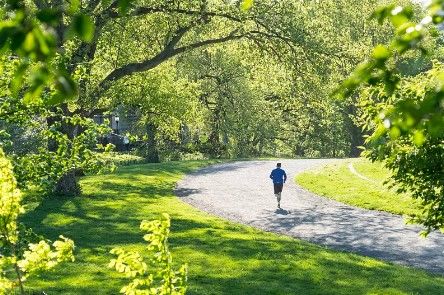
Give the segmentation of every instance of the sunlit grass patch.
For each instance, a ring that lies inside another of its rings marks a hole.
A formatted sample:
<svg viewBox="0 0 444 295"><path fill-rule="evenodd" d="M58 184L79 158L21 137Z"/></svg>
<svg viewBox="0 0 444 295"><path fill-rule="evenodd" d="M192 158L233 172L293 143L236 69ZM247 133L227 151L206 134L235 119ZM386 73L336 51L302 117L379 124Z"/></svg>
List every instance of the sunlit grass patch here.
<svg viewBox="0 0 444 295"><path fill-rule="evenodd" d="M383 167L381 163L372 163L365 159L350 159L334 164L330 164L319 169L302 173L296 176L296 182L304 188L314 193L345 203L367 209L385 211L396 214L405 215L410 215L420 213L418 203L407 194L398 194L395 189L391 189L383 183L389 176L389 171ZM349 168L350 162L361 177L353 173Z"/></svg>
<svg viewBox="0 0 444 295"><path fill-rule="evenodd" d="M192 161L122 167L116 174L86 177L82 181L84 196L72 199L48 199L32 212L27 213L23 221L37 232L54 239L61 233L76 241L76 262L63 265L52 272L27 282L35 290L43 290L49 294L117 294L127 280L106 266L113 256L109 252L112 248L117 247L144 252L146 248L139 226L142 219L158 218L161 212L168 212L172 218L170 245L175 263L180 264L185 262L189 264L189 294L385 294L390 291L394 294L444 294L444 278L411 268L396 266L386 262L348 253L334 251L292 238L265 232L217 218L197 210L174 196L172 192L175 183L186 173L209 163Z"/></svg>

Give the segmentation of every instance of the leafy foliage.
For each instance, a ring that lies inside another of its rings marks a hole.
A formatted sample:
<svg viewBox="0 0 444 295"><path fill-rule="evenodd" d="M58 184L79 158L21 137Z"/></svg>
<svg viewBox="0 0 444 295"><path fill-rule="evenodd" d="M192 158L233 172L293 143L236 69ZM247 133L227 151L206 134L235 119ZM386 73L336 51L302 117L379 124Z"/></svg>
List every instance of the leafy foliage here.
<svg viewBox="0 0 444 295"><path fill-rule="evenodd" d="M390 95L400 89L398 85L401 81L398 69L393 65L399 55L405 54L409 51L418 50L424 55L429 54L423 41L428 35L427 26L431 24L438 24L444 20L440 14L444 5L444 1L440 0L434 0L427 8L427 13L425 17L421 19L419 23L415 23L415 15L411 7L404 7L392 5L381 8L374 13L374 17L382 23L385 19L389 19L395 29L396 33L390 45L379 45L375 47L369 60L358 67L354 72L341 86L337 92L344 96L350 95L361 85L367 83L371 85L383 84L388 95ZM431 131L430 136L438 136L444 132L443 126L442 105L443 98L441 86L427 93L427 98L414 101L408 99L404 102L399 102L391 112L393 114L397 113L401 114L402 118L396 118L389 123L395 128L414 134L419 138L424 126ZM401 123L403 126L398 125L404 119L407 124ZM429 29L433 32L434 28Z"/></svg>
<svg viewBox="0 0 444 295"><path fill-rule="evenodd" d="M61 262L68 261L74 261L73 251L74 245L73 241L62 236L50 246L47 241L42 240L35 244L26 245L21 242L17 222L18 217L24 210L20 204L21 196L21 192L17 187L15 179L12 172L12 165L6 157L2 149L0 149L0 186L1 190L0 201L0 250L2 255L0 259L0 294L10 294L16 287L20 287L21 294L24 294L24 290L23 283L29 276L40 271L45 271L53 268Z"/></svg>
<svg viewBox="0 0 444 295"><path fill-rule="evenodd" d="M97 144L97 139L105 135L109 132L109 127L102 125L98 125L90 119L75 116L73 117L65 117L50 127L43 130L43 138L52 143L57 148L53 149L49 149L45 146L41 147L34 153L28 153L24 155L15 157L14 162L14 170L21 187L26 188L36 187L48 191L54 190L59 180L66 174L74 171L81 174L88 173L97 173L108 170L113 169L113 164L98 155L94 150L99 150L106 153L112 149L112 145L102 146ZM70 133L63 130L67 126L74 129L84 129L74 136Z"/></svg>
<svg viewBox="0 0 444 295"><path fill-rule="evenodd" d="M428 72L416 74L413 78L403 77L397 62L412 51L418 51L422 57L429 58L439 47L439 34L433 26L443 22L442 13L444 6L444 0L433 0L426 8L425 16L416 21L416 15L412 8L393 5L380 8L372 15L381 23L388 18L395 30L395 35L389 45L379 45L375 47L369 60L357 67L353 74L346 80L337 91L343 96L349 96L362 85L369 85L360 95L361 116L358 121L370 135L366 141L369 149L365 154L372 159L384 160L386 165L393 173L392 179L398 186L401 192L409 192L420 201L424 209L423 214L414 216L413 220L426 226L425 234L434 229L444 228L444 191L442 157L444 153L444 115L443 66L437 61ZM435 37L435 45L428 49L425 40Z"/></svg>
<svg viewBox="0 0 444 295"><path fill-rule="evenodd" d="M117 255L117 259L112 259L109 264L109 268L115 268L119 273L124 273L126 277L134 279L128 285L122 288L120 292L127 295L136 294L165 294L185 294L187 279L187 267L184 263L179 270L175 271L172 264L172 257L168 247L168 240L170 224L170 218L168 214L164 213L160 220L149 221L143 220L140 226L140 229L149 233L144 235L144 240L148 242L148 251L153 252L153 257L148 263L144 261L143 256L137 252L127 252L120 248L114 248L111 253Z"/></svg>
<svg viewBox="0 0 444 295"><path fill-rule="evenodd" d="M65 37L65 32L71 31L73 35L85 40L90 40L94 30L94 25L89 17L80 11L76 1L72 1L70 5L59 5L55 7L39 7L37 11L24 0L9 0L0 9L0 49L9 51L13 54L18 56L20 63L14 75L14 81L12 88L14 94L25 93L24 100L30 102L40 99L46 87L52 89L51 94L46 96L45 103L52 104L59 103L64 100L75 97L78 93L77 85L61 63L56 62L60 55L57 51L58 46ZM26 76L30 76L29 87L23 87L22 82ZM71 23L65 28L63 15L68 17L64 19Z"/></svg>
<svg viewBox="0 0 444 295"><path fill-rule="evenodd" d="M443 108L439 105L435 105L429 100L443 84L441 78L444 67L441 63L435 63L433 69L413 77L401 79L395 93L388 95L383 86L368 88L363 91L360 98L361 110L360 122L371 135L367 138L368 149L365 154L373 160L384 160L386 165L392 172L393 184L398 184L398 192L410 192L423 205L423 212L414 216L413 220L426 226L427 232L444 227L444 137L439 132L443 115ZM427 113L427 120L423 117ZM428 104L428 108L423 107ZM416 129L413 133L412 128Z"/></svg>

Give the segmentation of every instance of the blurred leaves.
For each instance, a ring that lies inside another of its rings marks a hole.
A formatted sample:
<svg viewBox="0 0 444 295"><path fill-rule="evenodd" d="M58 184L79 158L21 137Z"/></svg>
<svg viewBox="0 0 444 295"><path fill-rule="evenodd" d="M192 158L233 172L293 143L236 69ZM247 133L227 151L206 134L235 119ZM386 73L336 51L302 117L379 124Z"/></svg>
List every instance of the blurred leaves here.
<svg viewBox="0 0 444 295"><path fill-rule="evenodd" d="M93 39L94 35L94 24L90 16L82 14L77 14L74 18L71 24L71 28L72 32L76 35L82 40L88 42L89 42Z"/></svg>
<svg viewBox="0 0 444 295"><path fill-rule="evenodd" d="M55 105L77 96L77 87L73 79L67 74L63 64L55 62L60 49L57 40L69 37L77 37L83 41L87 42L91 41L94 35L94 23L90 16L84 14L79 11L80 1L71 1L69 6L65 7L34 10L28 8L24 0L9 1L6 8L9 13L3 14L0 23L0 47L3 55L16 58L20 64L17 68L10 86L12 94L22 96L25 103L30 104L37 104L43 102L47 105ZM61 36L56 35L63 18L70 20L69 29L69 34ZM43 99L44 93L48 99ZM28 82L26 76L31 77Z"/></svg>
<svg viewBox="0 0 444 295"><path fill-rule="evenodd" d="M241 10L246 11L252 8L253 4L254 4L254 0L242 0L241 5Z"/></svg>
<svg viewBox="0 0 444 295"><path fill-rule="evenodd" d="M357 120L369 135L366 140L367 148L365 155L373 160L383 160L385 164L392 172L392 182L397 184L400 192L408 192L422 203L423 211L421 215L412 216L412 220L423 224L426 228L425 234L435 229L444 229L444 78L444 64L435 61L432 69L411 77L402 77L393 65L410 51L418 51L420 55L427 57L429 53L423 46L425 36L429 33L426 26L442 24L443 20L444 0L432 0L426 10L426 14L419 22L415 22L412 8L391 5L380 8L372 16L381 24L386 20L390 21L396 32L389 45L378 45L368 60L356 68L349 78L345 80L335 93L344 98L359 92L360 115ZM439 39L439 34L432 33L437 30L433 27L431 37Z"/></svg>

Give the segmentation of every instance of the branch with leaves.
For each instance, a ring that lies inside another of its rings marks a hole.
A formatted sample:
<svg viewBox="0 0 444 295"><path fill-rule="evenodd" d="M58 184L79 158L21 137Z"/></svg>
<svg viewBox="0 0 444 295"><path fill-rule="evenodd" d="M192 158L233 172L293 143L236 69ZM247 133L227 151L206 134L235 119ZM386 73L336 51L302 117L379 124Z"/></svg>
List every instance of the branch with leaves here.
<svg viewBox="0 0 444 295"><path fill-rule="evenodd" d="M433 68L412 77L403 76L396 63L409 53L414 52L426 60L430 58L431 53L439 47L436 34L436 26L443 23L444 0L432 0L425 9L425 16L416 22L413 8L393 5L382 7L372 15L380 22L390 21L396 32L389 45L379 45L375 47L369 59L357 67L347 80L335 91L341 98L357 94L361 114L356 118L368 134L365 155L373 160L382 160L392 172L390 184L402 192L407 192L420 201L423 208L422 214L412 217L412 220L425 226L424 234L444 227L444 79L444 68L441 62L435 61L431 62ZM427 37L435 41L435 45L431 50L427 50L424 42Z"/></svg>
<svg viewBox="0 0 444 295"><path fill-rule="evenodd" d="M0 262L0 294L10 294L18 287L20 294L25 294L24 284L27 278L33 274L52 269L60 263L67 261L74 261L73 251L74 247L73 241L60 235L60 240L56 241L50 245L47 241L42 240L37 243L32 243L28 245L23 244L20 238L20 234L17 219L24 211L23 207L20 205L21 195L12 172L12 166L10 162L6 157L2 149L0 147L0 236L0 249L1 253ZM14 273L15 277L11 276L10 273Z"/></svg>
<svg viewBox="0 0 444 295"><path fill-rule="evenodd" d="M136 294L157 295L176 295L185 294L187 287L187 264L182 265L177 271L173 269L172 258L168 244L168 238L170 231L170 218L168 214L164 213L159 220L149 221L143 220L139 228L148 233L144 235L144 240L148 242L148 251L153 256L149 261L145 262L143 256L137 252L127 252L119 247L114 249L110 252L118 256L109 262L109 267L114 269L132 279L130 283L122 288L120 292L127 295Z"/></svg>

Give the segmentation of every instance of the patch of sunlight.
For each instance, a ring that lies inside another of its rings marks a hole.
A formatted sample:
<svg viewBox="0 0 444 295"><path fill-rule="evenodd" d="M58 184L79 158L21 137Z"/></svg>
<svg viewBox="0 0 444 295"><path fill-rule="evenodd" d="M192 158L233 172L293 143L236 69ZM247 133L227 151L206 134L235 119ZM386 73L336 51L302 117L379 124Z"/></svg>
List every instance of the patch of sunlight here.
<svg viewBox="0 0 444 295"><path fill-rule="evenodd" d="M69 225L75 223L87 223L75 217L69 216L63 214L55 213L51 213L46 216L42 223L45 225L54 226L64 226Z"/></svg>
<svg viewBox="0 0 444 295"><path fill-rule="evenodd" d="M364 259L366 260L362 260L358 262L357 261L357 265L368 268L386 267L387 265L388 264L382 261L371 259Z"/></svg>
<svg viewBox="0 0 444 295"><path fill-rule="evenodd" d="M317 263L314 259L307 259L303 260L299 260L297 263L298 268L305 270L314 269L318 268L319 267Z"/></svg>
<svg viewBox="0 0 444 295"><path fill-rule="evenodd" d="M349 280L335 280L335 284L339 286L343 286L344 287L352 285L352 282Z"/></svg>
<svg viewBox="0 0 444 295"><path fill-rule="evenodd" d="M392 288L383 288L385 289L376 290L367 292L366 294L369 295L398 295L413 294L409 292L403 292L399 290Z"/></svg>

